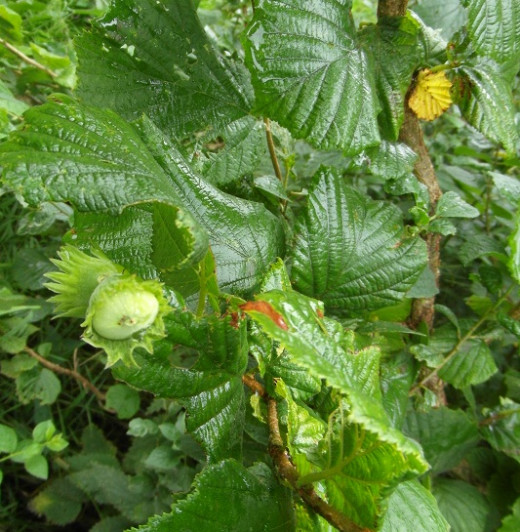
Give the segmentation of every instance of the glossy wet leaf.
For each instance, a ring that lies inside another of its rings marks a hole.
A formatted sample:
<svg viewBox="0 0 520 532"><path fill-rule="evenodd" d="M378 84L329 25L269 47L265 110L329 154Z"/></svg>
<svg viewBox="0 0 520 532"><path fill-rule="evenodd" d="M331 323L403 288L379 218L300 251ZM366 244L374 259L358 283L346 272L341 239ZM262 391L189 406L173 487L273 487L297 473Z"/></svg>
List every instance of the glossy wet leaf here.
<svg viewBox="0 0 520 532"><path fill-rule="evenodd" d="M260 464L248 469L233 460L227 460L207 467L196 477L192 492L184 499L173 505L172 512L151 518L148 523L137 528L140 532L169 532L173 530L195 530L199 532L232 531L241 531L270 532L274 530L292 530L294 526L294 518L292 508L292 502L287 490L280 485L273 473L265 464Z"/></svg>
<svg viewBox="0 0 520 532"><path fill-rule="evenodd" d="M515 0L463 0L468 12L468 33L474 48L480 55L492 57L498 61L503 62L513 59L517 64L520 60L520 42L518 38L520 34L520 4Z"/></svg>
<svg viewBox="0 0 520 532"><path fill-rule="evenodd" d="M182 201L168 174L159 165L134 128L112 112L71 104L52 103L30 110L25 116L25 128L13 134L8 142L2 145L0 153L6 182L33 206L45 201L68 201L80 212L101 214L102 223L98 235L96 226L82 238L103 247L108 252L117 250L119 243L128 248L128 241L135 238L132 232L136 223L143 232L143 213L134 206L139 206L169 226L171 242L167 249L169 267L177 266L198 259L207 246L207 237L204 231L185 210L181 213ZM108 222L110 231L103 227L107 213L113 216L121 215L127 207L135 207L120 220ZM147 226L147 238L153 242L153 231L161 229L156 222ZM153 250L148 249L150 257L137 259L150 267ZM119 252L127 265L131 260ZM136 252L128 249L130 257Z"/></svg>
<svg viewBox="0 0 520 532"><path fill-rule="evenodd" d="M478 209L477 209L465 201L454 191L448 191L442 195L438 202L436 209L436 215L440 218L474 218L480 215Z"/></svg>
<svg viewBox="0 0 520 532"><path fill-rule="evenodd" d="M416 479L401 483L389 497L387 501L387 509L380 522L379 529L382 532L449 532L450 526L441 512L433 495L423 486Z"/></svg>
<svg viewBox="0 0 520 532"><path fill-rule="evenodd" d="M261 279L271 263L283 253L284 239L281 222L261 204L239 198L223 193L196 174L172 143L148 120L142 120L138 125L148 147L155 159L169 176L172 184L186 209L207 232L217 268L217 278L222 289L231 291L246 292L259 285Z"/></svg>
<svg viewBox="0 0 520 532"><path fill-rule="evenodd" d="M465 119L473 126L493 141L501 143L509 153L514 153L518 146L519 136L515 123L511 90L511 85L501 74L497 66L490 62L483 62L475 66L464 66L459 69L463 77L458 81L459 89L455 87L459 92L457 102Z"/></svg>
<svg viewBox="0 0 520 532"><path fill-rule="evenodd" d="M356 153L379 142L377 123L379 104L376 97L374 78L367 55L361 47L357 38L354 23L349 11L351 0L323 0L303 3L297 0L265 0L256 5L253 21L249 24L245 41L247 66L251 70L256 97L256 111L273 119L288 129L295 138L304 138L317 147L328 149L338 148L348 153Z"/></svg>
<svg viewBox="0 0 520 532"><path fill-rule="evenodd" d="M295 226L296 236L293 248L290 252L293 266L291 275L296 289L304 294L323 300L328 311L344 316L354 316L363 311L387 306L401 299L413 285L426 265L426 250L424 242L419 238L407 237L403 228L401 212L396 207L372 200L344 184L340 176L331 170L323 169L314 178L306 209L297 217Z"/></svg>
<svg viewBox="0 0 520 532"><path fill-rule="evenodd" d="M82 100L95 106L112 108L128 119L136 119L145 113L161 128L177 135L225 125L247 114L250 108L250 87L247 72L243 66L231 63L215 52L201 25L191 0L135 0L127 1L117 0L93 32L86 32L75 41L78 58L78 93Z"/></svg>
<svg viewBox="0 0 520 532"><path fill-rule="evenodd" d="M150 357L145 355L136 357L139 368L115 367L113 373L133 387L151 392L158 396L179 399L187 408L186 427L203 446L211 463L227 457L240 455L244 424L245 402L243 385L241 378L247 362L248 345L246 337L245 319L235 325L229 318L210 317L198 320L188 311L177 311L167 324L169 344L165 346L164 352ZM171 344L197 351L198 358L193 366L187 370L180 366L181 361L170 360Z"/></svg>
<svg viewBox="0 0 520 532"><path fill-rule="evenodd" d="M261 155L267 147L263 123L248 116L231 123L223 129L221 135L224 145L214 152L207 153L206 158L202 165L202 173L207 180L218 186L238 181L246 174L253 171L258 163Z"/></svg>

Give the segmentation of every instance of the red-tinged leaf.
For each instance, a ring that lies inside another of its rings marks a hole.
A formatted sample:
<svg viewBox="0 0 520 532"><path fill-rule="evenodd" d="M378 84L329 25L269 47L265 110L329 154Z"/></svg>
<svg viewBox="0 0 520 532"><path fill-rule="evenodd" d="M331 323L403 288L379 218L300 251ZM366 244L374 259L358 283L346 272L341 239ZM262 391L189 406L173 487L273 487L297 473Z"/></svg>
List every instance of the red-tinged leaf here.
<svg viewBox="0 0 520 532"><path fill-rule="evenodd" d="M240 305L240 309L246 312L251 311L258 312L264 314L270 318L279 328L284 330L288 330L288 327L282 315L275 310L272 305L264 301L250 301Z"/></svg>

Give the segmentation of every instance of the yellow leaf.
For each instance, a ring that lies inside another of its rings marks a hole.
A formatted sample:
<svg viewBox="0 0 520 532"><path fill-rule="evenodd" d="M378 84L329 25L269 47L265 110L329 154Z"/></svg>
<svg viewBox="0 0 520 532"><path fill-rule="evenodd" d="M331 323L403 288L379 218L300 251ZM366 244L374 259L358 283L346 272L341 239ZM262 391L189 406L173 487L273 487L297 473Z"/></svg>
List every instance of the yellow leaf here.
<svg viewBox="0 0 520 532"><path fill-rule="evenodd" d="M434 73L428 69L424 69L418 73L415 87L409 99L408 105L420 119L431 121L440 116L443 112L449 108L452 102L450 92L452 84L447 78L444 71Z"/></svg>

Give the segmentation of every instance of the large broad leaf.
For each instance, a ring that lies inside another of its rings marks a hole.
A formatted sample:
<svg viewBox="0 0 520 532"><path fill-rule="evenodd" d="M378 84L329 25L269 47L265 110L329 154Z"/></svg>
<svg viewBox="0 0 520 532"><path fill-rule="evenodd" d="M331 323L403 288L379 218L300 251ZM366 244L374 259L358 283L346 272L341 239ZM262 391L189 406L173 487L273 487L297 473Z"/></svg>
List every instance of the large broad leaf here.
<svg viewBox="0 0 520 532"><path fill-rule="evenodd" d="M513 59L520 63L520 3L516 0L464 0L463 3L467 6L468 14L468 33L474 47L480 55L492 57L501 63Z"/></svg>
<svg viewBox="0 0 520 532"><path fill-rule="evenodd" d="M79 218L79 241L99 246L118 262L139 273L160 271L169 284L186 286L186 268L200 260L207 249L208 235L216 258L219 280L228 289L246 291L259 282L268 264L281 253L283 237L280 222L262 206L223 194L196 175L177 151L147 119L142 119L137 129L109 111L71 104L65 105L51 104L30 110L26 115L26 126L1 147L0 157L7 183L34 205L46 201L70 201L78 211L90 214ZM100 213L100 224L92 217ZM198 290L195 284L188 293Z"/></svg>
<svg viewBox="0 0 520 532"><path fill-rule="evenodd" d="M440 511L434 498L430 492L418 482L414 480L401 483L394 491L387 501L387 510L380 522L379 529L382 532L449 532L450 526Z"/></svg>
<svg viewBox="0 0 520 532"><path fill-rule="evenodd" d="M344 185L340 176L331 170L322 169L314 178L306 209L296 218L296 239L290 254L292 259L292 278L298 291L324 301L326 309L342 316L352 316L366 310L387 306L401 299L417 280L427 261L425 243L419 238L410 238L405 235L399 208L375 201Z"/></svg>
<svg viewBox="0 0 520 532"><path fill-rule="evenodd" d="M126 118L135 119L145 112L159 127L179 135L212 127L222 126L247 114L250 108L250 84L245 69L228 63L214 51L198 19L191 0L117 0L93 33L84 33L76 42L78 58L79 96L87 103L114 109Z"/></svg>
<svg viewBox="0 0 520 532"><path fill-rule="evenodd" d="M200 259L207 247L207 234L183 208L181 199L170 178L156 161L139 136L135 129L112 112L70 104L52 103L31 109L26 113L24 128L12 134L9 140L0 147L0 159L3 166L5 181L32 206L47 201L69 201L78 212L100 214L103 222L108 223L110 228L96 227L84 237L110 253L121 245L128 248L135 226L151 243L154 230L161 230L154 218L169 227L169 245L165 259L168 268L174 268ZM151 259L154 244L147 249L140 247L144 255L139 258L136 270L152 270ZM122 264L132 269L135 250L128 249L129 254L116 254Z"/></svg>
<svg viewBox="0 0 520 532"><path fill-rule="evenodd" d="M412 78L412 74L420 62L420 51L417 40L422 26L410 15L403 17L390 17L380 19L376 26L368 26L361 34L366 49L370 51L372 62L375 72L377 92L382 108L379 120L386 138L397 140L404 117L404 99ZM399 55L399 61L394 59Z"/></svg>
<svg viewBox="0 0 520 532"><path fill-rule="evenodd" d="M511 83L507 81L496 65L489 61L473 66L462 66L459 70L462 75L461 86L457 102L465 119L472 125L492 140L503 144L509 153L515 153L518 146L519 138L514 116L514 107L511 89Z"/></svg>
<svg viewBox="0 0 520 532"><path fill-rule="evenodd" d="M168 532L177 531L220 532L240 531L271 532L275 530L294 530L294 518L290 495L277 481L272 472L265 464L259 464L248 470L234 460L228 460L207 467L196 478L193 491L184 499L175 504L171 513L152 517L147 523L137 529L141 532Z"/></svg>
<svg viewBox="0 0 520 532"><path fill-rule="evenodd" d="M245 293L258 284L272 261L283 254L284 239L281 222L261 204L237 198L221 192L194 173L186 161L175 147L149 120L143 119L138 125L148 148L153 154L155 159L169 176L178 195L182 200L182 204L207 231L217 267L217 277L222 288ZM169 245L166 238L162 241Z"/></svg>
<svg viewBox="0 0 520 532"><path fill-rule="evenodd" d="M242 308L262 327L263 331L286 349L294 363L307 368L314 376L326 379L328 384L337 388L347 395L349 402L349 409L348 421L361 426L368 432L374 433L381 442L389 443L405 456L410 470L418 472L424 471L427 467L417 444L392 427L381 401L381 392L379 386L379 351L375 348L356 349L354 333L347 334L338 322L324 317L322 304L294 291L284 292L277 290L258 295L257 301Z"/></svg>
<svg viewBox="0 0 520 532"><path fill-rule="evenodd" d="M489 504L486 499L477 488L463 481L439 478L434 484L433 493L444 516L445 516L451 527L452 532L485 532L490 529L488 523L491 509Z"/></svg>
<svg viewBox="0 0 520 532"><path fill-rule="evenodd" d="M479 439L477 425L473 422L461 410L452 410L444 407L437 409L432 409L425 412L410 410L403 431L408 435L421 443L426 458L432 467L433 473L440 473L456 467L469 450L476 446Z"/></svg>
<svg viewBox="0 0 520 532"><path fill-rule="evenodd" d="M246 322L232 323L231 318L221 318L214 316L199 320L187 311L177 311L167 324L169 342L164 351L153 356L135 356L140 368L132 368L120 366L113 369L114 375L139 389L146 390L162 397L179 399L187 408L186 427L204 447L210 461L214 462L224 458L240 456L244 424L245 402L243 385L241 378L247 363L248 346L246 336ZM197 350L199 357L195 365L188 370L178 366L179 362L170 359L171 345Z"/></svg>
<svg viewBox="0 0 520 532"><path fill-rule="evenodd" d="M263 0L256 5L254 17L248 29L246 43L246 59L253 76L253 84L257 98L257 111L271 117L287 128L297 138L303 138L320 148L339 148L348 153L356 153L379 142L377 119L379 109L372 70L367 56L357 41L355 26L350 13L351 0L322 0L310 2L302 2L298 0Z"/></svg>

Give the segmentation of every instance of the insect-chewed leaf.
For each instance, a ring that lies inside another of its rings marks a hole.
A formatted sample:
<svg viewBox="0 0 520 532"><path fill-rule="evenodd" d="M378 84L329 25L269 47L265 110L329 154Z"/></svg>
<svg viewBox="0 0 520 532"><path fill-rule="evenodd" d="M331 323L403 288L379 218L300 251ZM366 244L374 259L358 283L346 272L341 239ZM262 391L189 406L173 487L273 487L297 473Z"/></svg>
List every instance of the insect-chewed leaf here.
<svg viewBox="0 0 520 532"><path fill-rule="evenodd" d="M241 305L240 304L240 309L246 312L249 311L253 311L258 312L264 314L270 318L276 325L278 327L284 330L288 330L288 327L284 319L280 313L278 313L270 303L263 301L249 301Z"/></svg>
<svg viewBox="0 0 520 532"><path fill-rule="evenodd" d="M412 93L409 100L409 106L420 119L431 121L438 117L449 108L452 102L450 91L452 84L443 71L434 73L428 69L424 69L418 74L415 88Z"/></svg>

